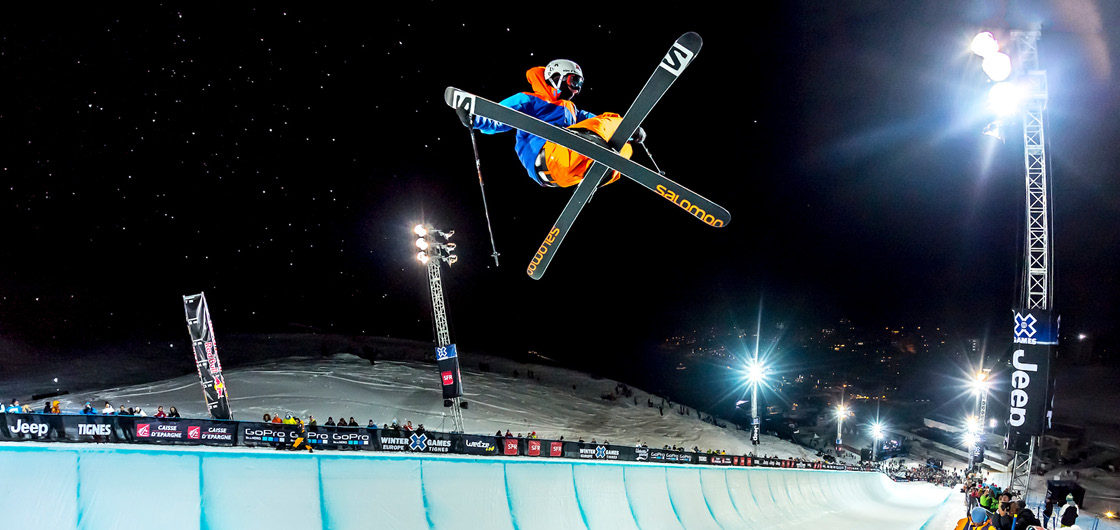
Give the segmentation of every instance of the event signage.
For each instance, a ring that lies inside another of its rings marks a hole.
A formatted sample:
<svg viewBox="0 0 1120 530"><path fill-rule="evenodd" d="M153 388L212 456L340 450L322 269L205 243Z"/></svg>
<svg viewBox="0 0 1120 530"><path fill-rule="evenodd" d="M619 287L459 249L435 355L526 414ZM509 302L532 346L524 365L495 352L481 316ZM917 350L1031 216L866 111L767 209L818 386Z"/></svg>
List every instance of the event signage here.
<svg viewBox="0 0 1120 530"><path fill-rule="evenodd" d="M290 448L295 440L302 436L308 444L316 449L378 451L409 453L448 453L470 455L487 455L527 456L539 458L560 457L590 461L642 462L807 469L821 469L859 471L860 467L785 459L699 453L603 444L423 431L417 432L400 429L373 429L362 427L314 426L303 429L293 424L225 421L182 418L158 418L91 414L34 414L0 413L0 440L11 441L121 443L236 446Z"/></svg>
<svg viewBox="0 0 1120 530"><path fill-rule="evenodd" d="M1009 399L1008 438L1011 445L1022 446L1030 437L1042 434L1045 427L1051 348L1057 343L1058 323L1060 319L1054 318L1051 312L1037 309L1020 309L1014 311L1014 342L1011 353L1012 372L1010 378L1011 387Z"/></svg>
<svg viewBox="0 0 1120 530"><path fill-rule="evenodd" d="M199 294L183 297L187 323L191 337L197 370L209 412L212 418L226 420L233 419L228 402L228 395L215 340L213 327L204 293Z"/></svg>
<svg viewBox="0 0 1120 530"><path fill-rule="evenodd" d="M448 344L448 345L436 347L436 356L437 364L440 374L443 398L448 399L457 398L462 396L462 388L460 371L456 348L455 344Z"/></svg>

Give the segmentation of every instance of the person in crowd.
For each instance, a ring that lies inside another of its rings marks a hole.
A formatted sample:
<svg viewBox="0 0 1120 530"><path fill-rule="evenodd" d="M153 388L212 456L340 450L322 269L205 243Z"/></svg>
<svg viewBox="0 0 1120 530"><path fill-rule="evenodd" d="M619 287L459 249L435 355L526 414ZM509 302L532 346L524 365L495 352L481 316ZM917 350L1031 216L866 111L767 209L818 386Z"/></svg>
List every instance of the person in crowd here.
<svg viewBox="0 0 1120 530"><path fill-rule="evenodd" d="M169 418L181 418L180 414L175 406L171 406L169 409L167 416Z"/></svg>
<svg viewBox="0 0 1120 530"><path fill-rule="evenodd" d="M359 427L359 425L356 421L354 417L350 417L349 419L348 426L353 427Z"/></svg>
<svg viewBox="0 0 1120 530"><path fill-rule="evenodd" d="M46 402L43 407L42 414L50 414L51 412L51 406L50 402Z"/></svg>
<svg viewBox="0 0 1120 530"><path fill-rule="evenodd" d="M340 417L338 421L337 422L337 426L347 426L348 424L346 420L346 416L344 415L340 415Z"/></svg>
<svg viewBox="0 0 1120 530"><path fill-rule="evenodd" d="M307 424L308 427L314 427L318 425L318 423L316 419L315 419L313 415L309 415L308 421Z"/></svg>
<svg viewBox="0 0 1120 530"><path fill-rule="evenodd" d="M988 512L983 508L978 506L969 511L969 517L959 520L955 530L992 530L993 528L990 522Z"/></svg>
<svg viewBox="0 0 1120 530"><path fill-rule="evenodd" d="M419 424L416 430L416 434L421 435L423 434L427 431L422 423L420 424Z"/></svg>
<svg viewBox="0 0 1120 530"><path fill-rule="evenodd" d="M143 411L141 407L137 406L133 411L133 416L147 417L147 415L145 411Z"/></svg>
<svg viewBox="0 0 1120 530"><path fill-rule="evenodd" d="M295 418L289 413L290 414L286 414L285 418L283 421L284 424L294 425L299 421Z"/></svg>
<svg viewBox="0 0 1120 530"><path fill-rule="evenodd" d="M117 413L118 416L125 416L130 415L130 411L126 410L124 406L125 405L121 405L118 410Z"/></svg>
<svg viewBox="0 0 1120 530"><path fill-rule="evenodd" d="M266 423L271 423L272 421L271 415L267 412L263 414L262 421Z"/></svg>
<svg viewBox="0 0 1120 530"><path fill-rule="evenodd" d="M1025 501L1021 499L1011 502L1011 513L1015 522L1014 530L1026 530L1032 526L1041 526L1042 522L1037 518L1030 509L1028 509Z"/></svg>
<svg viewBox="0 0 1120 530"><path fill-rule="evenodd" d="M325 423L324 425L327 426L335 426L336 424L333 419L333 417L328 417L328 419Z"/></svg>
<svg viewBox="0 0 1120 530"><path fill-rule="evenodd" d="M372 429L376 429L378 428L376 423L374 423L372 419L369 419L369 421L367 425L367 428Z"/></svg>
<svg viewBox="0 0 1120 530"><path fill-rule="evenodd" d="M167 415L162 406L157 406L157 411L154 416L156 418L166 418Z"/></svg>
<svg viewBox="0 0 1120 530"><path fill-rule="evenodd" d="M110 415L114 414L114 410L110 403L108 401L104 401L104 406L102 410L102 414L106 415Z"/></svg>
<svg viewBox="0 0 1120 530"><path fill-rule="evenodd" d="M96 412L91 403L87 401L81 413L87 415L96 414Z"/></svg>
<svg viewBox="0 0 1120 530"><path fill-rule="evenodd" d="M1066 499L1066 504L1062 507L1057 515L1058 525L1061 528L1065 528L1075 526L1079 511L1072 494L1067 494Z"/></svg>
<svg viewBox="0 0 1120 530"><path fill-rule="evenodd" d="M410 432L414 430L414 428L411 421L406 421L406 423L404 426L405 431Z"/></svg>
<svg viewBox="0 0 1120 530"><path fill-rule="evenodd" d="M1001 494L999 500L996 512L990 515L991 523L994 530L1014 530L1014 517L1011 512L1010 501L1010 496L1006 494Z"/></svg>
<svg viewBox="0 0 1120 530"><path fill-rule="evenodd" d="M271 420L273 424L278 424L283 423L283 420L278 413L274 415L273 415Z"/></svg>
<svg viewBox="0 0 1120 530"><path fill-rule="evenodd" d="M504 435L506 438L512 437L511 431L508 428Z"/></svg>
<svg viewBox="0 0 1120 530"><path fill-rule="evenodd" d="M51 405L51 413L54 414L60 414L61 412L60 405L60 401L58 400L54 400Z"/></svg>

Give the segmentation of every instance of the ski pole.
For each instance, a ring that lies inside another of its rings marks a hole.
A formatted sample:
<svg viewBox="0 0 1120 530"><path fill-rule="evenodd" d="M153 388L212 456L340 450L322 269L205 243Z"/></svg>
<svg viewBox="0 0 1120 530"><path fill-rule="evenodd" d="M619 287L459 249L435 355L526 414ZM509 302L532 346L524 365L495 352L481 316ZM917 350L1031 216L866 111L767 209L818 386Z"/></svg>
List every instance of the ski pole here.
<svg viewBox="0 0 1120 530"><path fill-rule="evenodd" d="M473 127L469 129L471 140L480 187L488 230L493 252L492 257L494 258L496 267L499 266L499 254L495 246L485 193L483 180L481 172L479 155Z"/></svg>
<svg viewBox="0 0 1120 530"><path fill-rule="evenodd" d="M656 171L660 174L665 175L666 174L662 171L660 169L653 158L650 152L644 143L642 142L638 144L641 145L644 151L646 152L647 156L653 164Z"/></svg>

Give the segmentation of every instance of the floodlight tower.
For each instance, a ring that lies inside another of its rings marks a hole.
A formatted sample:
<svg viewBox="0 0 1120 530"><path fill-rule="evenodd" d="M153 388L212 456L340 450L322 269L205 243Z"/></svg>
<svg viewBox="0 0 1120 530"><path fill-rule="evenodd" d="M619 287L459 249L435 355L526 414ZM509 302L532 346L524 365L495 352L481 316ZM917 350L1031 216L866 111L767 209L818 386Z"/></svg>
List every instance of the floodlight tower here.
<svg viewBox="0 0 1120 530"><path fill-rule="evenodd" d="M1048 178L1048 161L1045 132L1048 84L1045 70L1040 69L1037 44L1041 36L1040 25L1031 29L1012 31L1011 36L1014 43L1014 60L1006 61L995 52L1000 47L991 33L983 32L973 40L972 51L984 58L984 70L997 84L993 87L992 102L1017 100L1023 121L1024 156L1026 183L1026 242L1018 307L1048 311L1052 310L1053 294L1050 222L1051 185ZM1028 492L1033 455L1038 436L1031 436L1027 452L1016 451L1011 467L1011 489ZM984 130L985 134L1000 137L1000 121L995 121ZM994 72L1006 78L1014 72L1013 84L1000 83ZM996 88L1001 87L1014 89L996 94Z"/></svg>
<svg viewBox="0 0 1120 530"><path fill-rule="evenodd" d="M453 252L457 245L448 241L455 231L443 232L429 225L417 225L413 231L418 238L415 245L419 249L417 260L427 265L428 281L432 304L436 335L437 348L443 348L451 344L441 279L440 262L446 262L450 265L456 263L458 258ZM452 418L455 432L464 432L460 396L452 397Z"/></svg>

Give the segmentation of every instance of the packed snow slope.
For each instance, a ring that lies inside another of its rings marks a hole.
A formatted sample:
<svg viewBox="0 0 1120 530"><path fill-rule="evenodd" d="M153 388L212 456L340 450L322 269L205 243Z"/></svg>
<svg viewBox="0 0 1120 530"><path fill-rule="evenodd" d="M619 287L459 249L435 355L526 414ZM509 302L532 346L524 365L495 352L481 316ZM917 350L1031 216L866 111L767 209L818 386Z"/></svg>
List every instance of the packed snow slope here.
<svg viewBox="0 0 1120 530"><path fill-rule="evenodd" d="M460 354L467 408L464 412L465 432L479 434L510 430L512 434L536 432L540 438L575 440L581 438L624 445L640 442L659 448L667 444L689 448L724 450L731 454L762 454L815 459L814 451L765 435L761 446L750 446L749 432L736 430L731 423L725 429L699 420L695 408L681 415L678 403L666 403L662 414L657 407L663 398L635 388L630 398L602 399L603 393L615 393L617 382L558 367L513 362L502 358ZM412 361L378 361L375 365L355 355L343 353L322 357L288 357L224 371L234 419L260 421L264 413L297 416L306 421L311 414L322 425L327 419L354 418L361 425L411 421L436 431L453 431L449 409L443 407L438 369L434 364ZM151 416L158 406L175 406L184 417L208 417L197 375L192 374L149 384L78 393L60 397L62 407L76 413L89 400L99 412L107 400L115 408L140 406ZM43 403L32 403L38 411Z"/></svg>
<svg viewBox="0 0 1120 530"><path fill-rule="evenodd" d="M496 457L458 457L318 452L309 454L246 449L158 448L81 444L42 444L30 443L0 443L0 506L4 528L66 529L70 530L267 528L497 530L761 529L826 527L831 530L881 528L917 530L932 522L953 519L950 512L961 510L947 489L924 484L894 484L879 473L536 460Z"/></svg>

